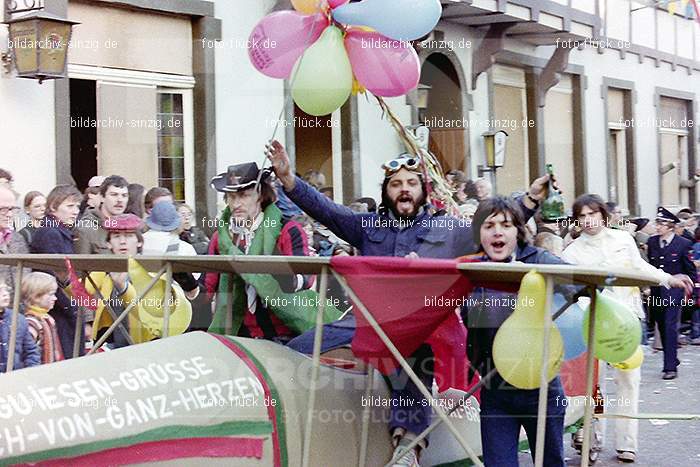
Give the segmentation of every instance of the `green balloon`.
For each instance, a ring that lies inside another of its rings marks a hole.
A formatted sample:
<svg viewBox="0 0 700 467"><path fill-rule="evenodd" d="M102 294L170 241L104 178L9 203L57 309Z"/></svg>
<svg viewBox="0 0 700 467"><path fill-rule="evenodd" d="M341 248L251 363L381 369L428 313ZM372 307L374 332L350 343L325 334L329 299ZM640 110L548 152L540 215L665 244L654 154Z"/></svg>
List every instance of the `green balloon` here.
<svg viewBox="0 0 700 467"><path fill-rule="evenodd" d="M293 77L292 96L297 105L305 112L310 115L319 116L330 114L346 102L352 91L353 77L351 64L344 46L342 31L334 26L329 26L315 43L307 49L297 62L291 76Z"/></svg>
<svg viewBox="0 0 700 467"><path fill-rule="evenodd" d="M623 362L632 356L640 345L642 329L638 318L629 306L605 294L597 293L596 298L596 308L595 331L593 351L595 358L611 363ZM588 344L589 314L590 310L588 306L585 311L582 331L584 339Z"/></svg>

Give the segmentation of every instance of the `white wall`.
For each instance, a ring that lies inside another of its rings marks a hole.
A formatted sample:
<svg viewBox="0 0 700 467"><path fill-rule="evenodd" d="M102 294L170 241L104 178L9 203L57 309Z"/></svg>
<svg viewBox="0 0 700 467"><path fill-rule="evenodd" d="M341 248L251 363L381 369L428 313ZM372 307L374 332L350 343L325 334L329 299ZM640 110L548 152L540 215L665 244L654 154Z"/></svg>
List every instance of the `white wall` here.
<svg viewBox="0 0 700 467"><path fill-rule="evenodd" d="M387 119L382 119L381 108L374 97L359 95L358 100L358 107L359 133L361 196L371 196L379 203L381 199L381 185L383 178L382 164L406 151L403 145ZM405 105L405 97L384 98L394 114L406 125L411 125L410 106Z"/></svg>
<svg viewBox="0 0 700 467"><path fill-rule="evenodd" d="M54 88L54 81L46 81L40 85L34 80L17 78L4 74L4 69L0 69L0 142L0 166L13 174L15 181L15 188L22 196L28 191L37 190L47 193L56 185L55 151ZM0 51L7 51L7 29L5 25L0 25Z"/></svg>
<svg viewBox="0 0 700 467"><path fill-rule="evenodd" d="M255 161L260 165L264 158L264 146L271 137L274 125L272 121L277 119L283 104L283 81L266 77L254 68L248 59L248 51L243 45L258 21L267 14L275 2L271 0L217 0L215 4L215 16L222 21L222 41L216 51L216 98L218 171L222 172L231 164L250 161ZM284 128L280 126L275 137L284 143Z"/></svg>

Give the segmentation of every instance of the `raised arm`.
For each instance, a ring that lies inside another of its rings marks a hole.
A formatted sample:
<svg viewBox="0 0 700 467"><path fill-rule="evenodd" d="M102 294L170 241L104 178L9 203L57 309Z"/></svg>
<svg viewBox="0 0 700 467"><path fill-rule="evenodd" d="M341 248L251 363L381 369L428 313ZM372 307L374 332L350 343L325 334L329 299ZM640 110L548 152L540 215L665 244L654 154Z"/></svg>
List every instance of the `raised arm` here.
<svg viewBox="0 0 700 467"><path fill-rule="evenodd" d="M327 227L339 237L356 247L360 247L363 237L362 220L363 216L342 205L333 202L292 173L289 158L283 146L277 141L273 141L267 148L268 157L271 161L275 173L281 182L288 197L298 206L313 218Z"/></svg>

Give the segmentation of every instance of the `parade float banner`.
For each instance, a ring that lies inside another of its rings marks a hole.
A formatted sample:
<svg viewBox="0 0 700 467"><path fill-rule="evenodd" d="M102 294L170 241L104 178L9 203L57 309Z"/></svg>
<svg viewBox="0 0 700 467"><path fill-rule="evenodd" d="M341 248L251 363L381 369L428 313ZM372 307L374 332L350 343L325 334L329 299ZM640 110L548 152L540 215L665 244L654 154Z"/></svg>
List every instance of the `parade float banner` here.
<svg viewBox="0 0 700 467"><path fill-rule="evenodd" d="M215 337L202 333L193 333L51 365L31 368L0 376L3 389L0 399L0 457L2 464L33 463L54 459L72 465L127 464L183 458L213 457L235 459L261 459L265 452L279 451L274 409L277 402L252 368Z"/></svg>

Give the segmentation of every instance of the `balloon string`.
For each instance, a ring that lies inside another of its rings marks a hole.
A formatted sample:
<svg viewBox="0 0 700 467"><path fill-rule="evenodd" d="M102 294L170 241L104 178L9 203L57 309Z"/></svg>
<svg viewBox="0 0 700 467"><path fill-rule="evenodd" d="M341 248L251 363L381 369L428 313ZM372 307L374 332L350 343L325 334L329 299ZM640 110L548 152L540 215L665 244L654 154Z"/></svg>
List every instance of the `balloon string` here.
<svg viewBox="0 0 700 467"><path fill-rule="evenodd" d="M294 68L293 73L289 81L288 92L285 93L285 97L277 119L273 128L272 136L269 140L269 144L275 139L278 129L291 95L291 91L304 58L313 32L316 28L317 24L315 19L308 31L305 40L303 48L304 51L301 56L297 64ZM259 194L262 190L260 185L263 174L263 169L269 160L267 156L267 151L265 151L256 182L256 187ZM320 8L323 0L318 0L316 6ZM326 14L329 19L331 18L330 8ZM317 12L314 17L318 14Z"/></svg>

